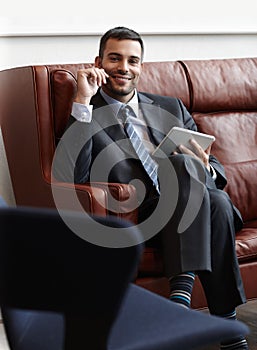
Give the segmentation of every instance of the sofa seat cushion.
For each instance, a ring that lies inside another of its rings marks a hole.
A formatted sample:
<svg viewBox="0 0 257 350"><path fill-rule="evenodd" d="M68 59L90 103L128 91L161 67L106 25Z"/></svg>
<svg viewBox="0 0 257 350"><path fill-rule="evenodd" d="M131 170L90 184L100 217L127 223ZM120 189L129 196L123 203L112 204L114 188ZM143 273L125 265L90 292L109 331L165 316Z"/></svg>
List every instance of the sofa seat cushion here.
<svg viewBox="0 0 257 350"><path fill-rule="evenodd" d="M248 261L255 260L257 259L257 227L255 228L244 228L239 232L236 235L236 249L238 258L240 263L244 261Z"/></svg>
<svg viewBox="0 0 257 350"><path fill-rule="evenodd" d="M239 263L252 261L256 261L257 257L257 226L255 227L244 227L241 231L236 234L236 250L239 262ZM160 249L148 247L146 247L143 254L139 267L139 276L162 276L164 273L162 258L162 255Z"/></svg>

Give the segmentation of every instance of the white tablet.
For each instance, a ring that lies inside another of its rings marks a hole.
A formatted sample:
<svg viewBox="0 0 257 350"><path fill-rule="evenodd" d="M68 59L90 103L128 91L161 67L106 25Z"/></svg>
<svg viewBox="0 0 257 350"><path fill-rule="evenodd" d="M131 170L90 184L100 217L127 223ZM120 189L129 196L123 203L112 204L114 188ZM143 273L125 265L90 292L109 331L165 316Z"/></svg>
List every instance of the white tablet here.
<svg viewBox="0 0 257 350"><path fill-rule="evenodd" d="M156 148L153 152L153 156L162 156L163 151L166 155L169 155L176 150L179 145L183 145L193 151L193 148L189 141L194 138L205 151L211 143L215 141L215 136L206 134L179 127L173 127L166 136ZM162 152L158 152L160 149Z"/></svg>

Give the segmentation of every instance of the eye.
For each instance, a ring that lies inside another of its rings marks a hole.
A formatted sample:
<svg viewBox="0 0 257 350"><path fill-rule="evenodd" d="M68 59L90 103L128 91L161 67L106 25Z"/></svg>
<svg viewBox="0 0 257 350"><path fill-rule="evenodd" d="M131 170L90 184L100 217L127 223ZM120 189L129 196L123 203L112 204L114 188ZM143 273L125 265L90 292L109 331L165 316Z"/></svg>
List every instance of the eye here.
<svg viewBox="0 0 257 350"><path fill-rule="evenodd" d="M133 65L139 65L140 60L137 58L133 58L135 57L131 58L130 57L129 63Z"/></svg>
<svg viewBox="0 0 257 350"><path fill-rule="evenodd" d="M118 57L110 57L110 61L115 62L119 60Z"/></svg>
<svg viewBox="0 0 257 350"><path fill-rule="evenodd" d="M110 54L109 59L111 62L116 62L120 60L120 57L117 55L111 55Z"/></svg>

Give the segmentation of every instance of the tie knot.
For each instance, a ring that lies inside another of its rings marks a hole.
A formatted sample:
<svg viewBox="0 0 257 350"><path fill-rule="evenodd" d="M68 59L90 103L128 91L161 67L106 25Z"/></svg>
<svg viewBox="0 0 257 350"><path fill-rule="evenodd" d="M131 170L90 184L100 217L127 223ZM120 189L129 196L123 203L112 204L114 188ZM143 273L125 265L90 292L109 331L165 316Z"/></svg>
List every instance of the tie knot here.
<svg viewBox="0 0 257 350"><path fill-rule="evenodd" d="M124 123L126 122L127 118L133 116L131 117L136 117L136 116L132 108L128 105L124 105L120 108L119 113L119 117L122 121Z"/></svg>

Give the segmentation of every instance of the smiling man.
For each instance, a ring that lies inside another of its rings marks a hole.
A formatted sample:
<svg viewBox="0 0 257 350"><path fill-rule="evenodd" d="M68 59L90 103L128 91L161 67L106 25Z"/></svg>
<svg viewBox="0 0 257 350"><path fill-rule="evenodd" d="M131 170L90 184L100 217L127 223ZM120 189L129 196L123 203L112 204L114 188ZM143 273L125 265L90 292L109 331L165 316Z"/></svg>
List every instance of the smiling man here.
<svg viewBox="0 0 257 350"><path fill-rule="evenodd" d="M65 134L59 145L53 170L55 177L64 181L79 183L90 181L103 181L123 183L133 183L137 190L138 198L139 225L145 238L146 245L158 245L163 251L165 272L170 282L170 299L189 308L195 275L198 274L204 289L210 312L221 317L236 318L235 307L245 302L245 297L235 250L235 233L242 225L241 216L223 189L227 182L223 167L211 153L211 146L204 151L197 142L192 143L193 151L181 145L178 151L159 159L152 157L152 152L174 125L197 131L197 127L192 117L179 98L156 95L137 91L137 86L143 67L144 46L141 36L133 30L123 27L116 27L106 32L101 38L99 53L93 66L78 71L77 82L77 92L73 103L72 112L67 127L69 142L65 142ZM239 334L237 338L220 345L226 349L248 349L246 340Z"/></svg>

